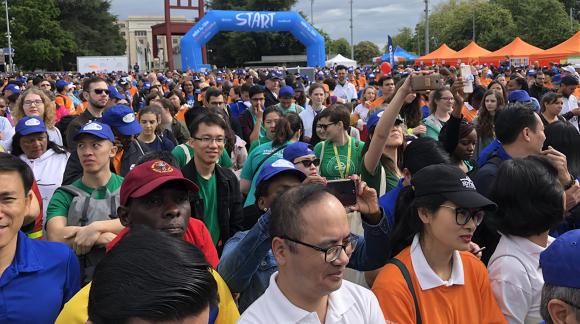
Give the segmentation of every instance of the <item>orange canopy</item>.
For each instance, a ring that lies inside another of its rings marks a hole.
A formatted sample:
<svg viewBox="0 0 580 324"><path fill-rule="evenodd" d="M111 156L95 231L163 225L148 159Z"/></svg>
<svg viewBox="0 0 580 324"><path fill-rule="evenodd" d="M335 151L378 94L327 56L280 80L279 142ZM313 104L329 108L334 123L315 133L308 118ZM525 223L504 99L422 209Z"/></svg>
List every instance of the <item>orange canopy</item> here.
<svg viewBox="0 0 580 324"><path fill-rule="evenodd" d="M451 64L460 63L470 64L471 60L475 59L476 63L478 63L480 57L491 53L491 52L481 47L472 41L469 45L460 51L452 55L441 57L440 58L442 61L445 60L447 64Z"/></svg>
<svg viewBox="0 0 580 324"><path fill-rule="evenodd" d="M544 60L554 61L567 60L569 55L580 55L580 31L572 37L566 41L556 46L541 52L530 55L530 61L540 61Z"/></svg>
<svg viewBox="0 0 580 324"><path fill-rule="evenodd" d="M480 56L479 61L483 63L497 63L504 60L506 54L512 57L528 57L532 54L538 53L544 51L539 48L529 44L525 42L518 37L516 37L511 43L496 51L484 56Z"/></svg>
<svg viewBox="0 0 580 324"><path fill-rule="evenodd" d="M425 65L437 64L441 64L441 60L438 58L445 56L449 56L454 54L457 53L457 52L448 47L446 44L444 44L436 50L422 57L416 58L415 60L416 64Z"/></svg>

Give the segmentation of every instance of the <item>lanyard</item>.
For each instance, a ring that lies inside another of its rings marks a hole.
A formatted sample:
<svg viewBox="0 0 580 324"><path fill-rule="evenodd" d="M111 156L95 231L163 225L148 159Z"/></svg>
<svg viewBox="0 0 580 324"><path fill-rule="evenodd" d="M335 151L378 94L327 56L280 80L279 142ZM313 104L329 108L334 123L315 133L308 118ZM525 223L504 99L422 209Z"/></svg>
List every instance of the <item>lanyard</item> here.
<svg viewBox="0 0 580 324"><path fill-rule="evenodd" d="M336 144L334 143L333 142L333 146L338 167L341 177L341 179L345 179L348 177L349 173L351 157L351 149L352 145L351 138L349 135L348 145L348 149L346 165L346 174L343 174L342 165L341 165L339 156L337 150Z"/></svg>

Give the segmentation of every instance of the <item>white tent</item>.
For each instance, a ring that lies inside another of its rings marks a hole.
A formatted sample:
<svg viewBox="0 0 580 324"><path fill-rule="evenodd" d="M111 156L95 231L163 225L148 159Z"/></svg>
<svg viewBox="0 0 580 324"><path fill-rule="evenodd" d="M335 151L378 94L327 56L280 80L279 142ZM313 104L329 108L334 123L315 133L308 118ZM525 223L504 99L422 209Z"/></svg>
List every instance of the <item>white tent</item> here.
<svg viewBox="0 0 580 324"><path fill-rule="evenodd" d="M327 61L326 62L326 66L331 67L335 64L344 65L347 67L356 67L357 65L356 61L346 58L340 54L338 54L338 55L331 59Z"/></svg>

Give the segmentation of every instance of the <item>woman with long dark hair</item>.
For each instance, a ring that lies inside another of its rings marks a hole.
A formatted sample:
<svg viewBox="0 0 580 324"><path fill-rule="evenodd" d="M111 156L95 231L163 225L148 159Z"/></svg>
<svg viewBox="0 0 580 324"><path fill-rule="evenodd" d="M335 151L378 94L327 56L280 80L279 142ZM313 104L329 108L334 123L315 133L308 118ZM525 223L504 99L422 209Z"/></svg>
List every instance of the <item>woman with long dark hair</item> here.
<svg viewBox="0 0 580 324"><path fill-rule="evenodd" d="M540 117L544 125L545 126L558 121L566 121L566 119L560 115L559 115L563 107L563 98L562 94L555 92L550 92L542 96L540 106Z"/></svg>
<svg viewBox="0 0 580 324"><path fill-rule="evenodd" d="M494 117L496 113L501 107L507 103L504 99L504 97L500 91L494 89L490 89L485 92L483 97L482 108L479 113L479 115L474 118L473 122L477 135L477 140L474 155L477 158L483 149L484 149L495 139L494 122Z"/></svg>
<svg viewBox="0 0 580 324"><path fill-rule="evenodd" d="M423 118L423 114L421 108L421 96L414 92L409 92L406 96L403 104L399 112L400 117L404 121L405 125L408 129L408 132L416 136L419 136L426 133L426 127L420 122ZM392 95L385 100L388 103L390 103L396 95L399 90L403 85L406 79L405 77L398 82Z"/></svg>

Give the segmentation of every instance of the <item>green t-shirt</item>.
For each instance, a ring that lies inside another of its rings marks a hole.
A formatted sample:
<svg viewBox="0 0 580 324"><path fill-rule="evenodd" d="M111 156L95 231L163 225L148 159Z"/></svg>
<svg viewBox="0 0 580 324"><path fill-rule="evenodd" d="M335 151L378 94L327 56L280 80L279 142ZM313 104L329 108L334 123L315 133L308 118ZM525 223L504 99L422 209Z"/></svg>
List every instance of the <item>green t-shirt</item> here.
<svg viewBox="0 0 580 324"><path fill-rule="evenodd" d="M393 189L398 185L399 179L396 174L390 171L385 168L380 168L383 166L379 160L375 169L374 175L371 175L367 169L364 163L364 155L361 161L361 180L366 182L368 186L376 190L378 197L388 192ZM380 185L382 177L385 177L386 181L385 192L380 193ZM384 169L386 174L383 174L382 169Z"/></svg>
<svg viewBox="0 0 580 324"><path fill-rule="evenodd" d="M187 163L187 157L184 150L182 146L176 146L171 153L175 156L179 163L180 167L184 167ZM218 164L225 168L228 168L232 166L232 162L230 157L224 148L220 157L217 161L217 165ZM188 149L191 158L193 159L194 153L194 149L188 145L184 144Z"/></svg>
<svg viewBox="0 0 580 324"><path fill-rule="evenodd" d="M204 178L197 172L197 184L199 188L199 194L204 203L204 222L211 236L214 246L217 246L220 238L220 229L218 215L216 195L217 193L217 189L215 171L209 180Z"/></svg>
<svg viewBox="0 0 580 324"><path fill-rule="evenodd" d="M324 141L324 152L320 167L320 175L327 178L327 180L336 180L341 179L340 169L338 165L337 157L334 151L333 144L328 141ZM356 140L352 137L348 137L351 144L351 155L349 171L345 176L346 177L356 174L360 174L360 159L364 142L359 141L358 152L355 143ZM337 146L338 157L340 161L343 173L346 173L348 153L348 147L349 143L346 143L341 146ZM315 146L314 150L317 158L320 158L323 141Z"/></svg>
<svg viewBox="0 0 580 324"><path fill-rule="evenodd" d="M255 148L263 144L265 144L273 141L266 136L263 137L259 138L259 140L257 140L251 143L250 150L249 148L248 154L252 152Z"/></svg>
<svg viewBox="0 0 580 324"><path fill-rule="evenodd" d="M47 208L46 223L51 217L60 216L68 217L68 211L71 206L73 199L72 195L59 189L57 189L50 200ZM118 189L121 185L124 178L113 173L112 174L111 178L105 186L111 193ZM88 194L91 195L96 188L92 188L87 186L83 183L82 178L72 183L72 185L84 191ZM105 199L105 192L99 192L97 195L97 199Z"/></svg>
<svg viewBox="0 0 580 324"><path fill-rule="evenodd" d="M252 181L251 187L244 205L244 208L253 205L255 201L255 196L254 196L256 184L255 183L258 174L263 167L265 163L270 163L278 159L282 159L283 155L284 149L280 150L271 156L260 166L260 170L255 171L259 163L271 153L279 147L272 148L272 142L268 142L270 143L263 144L255 148L248 156L242 170L240 177L244 179ZM289 141L279 146L291 144L293 142Z"/></svg>

